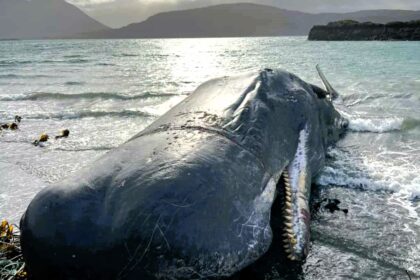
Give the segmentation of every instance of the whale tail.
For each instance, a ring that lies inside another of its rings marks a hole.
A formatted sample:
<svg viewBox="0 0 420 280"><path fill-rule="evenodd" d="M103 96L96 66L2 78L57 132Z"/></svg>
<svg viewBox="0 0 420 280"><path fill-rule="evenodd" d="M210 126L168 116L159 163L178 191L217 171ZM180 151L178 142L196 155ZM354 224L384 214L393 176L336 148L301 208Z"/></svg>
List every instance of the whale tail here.
<svg viewBox="0 0 420 280"><path fill-rule="evenodd" d="M331 100L333 100L337 99L339 95L337 91L333 88L326 78L322 71L321 70L320 66L317 63L316 68L321 79Z"/></svg>

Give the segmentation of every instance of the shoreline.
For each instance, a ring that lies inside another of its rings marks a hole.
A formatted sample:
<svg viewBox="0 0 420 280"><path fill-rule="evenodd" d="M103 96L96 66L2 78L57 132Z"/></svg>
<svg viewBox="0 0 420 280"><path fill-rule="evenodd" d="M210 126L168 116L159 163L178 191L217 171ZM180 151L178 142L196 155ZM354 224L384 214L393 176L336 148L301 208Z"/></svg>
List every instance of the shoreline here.
<svg viewBox="0 0 420 280"><path fill-rule="evenodd" d="M317 25L312 28L308 36L308 41L420 41L420 20L405 22L392 22L385 24L367 22L361 23L357 21L349 20L345 20L343 21L331 22L326 25Z"/></svg>

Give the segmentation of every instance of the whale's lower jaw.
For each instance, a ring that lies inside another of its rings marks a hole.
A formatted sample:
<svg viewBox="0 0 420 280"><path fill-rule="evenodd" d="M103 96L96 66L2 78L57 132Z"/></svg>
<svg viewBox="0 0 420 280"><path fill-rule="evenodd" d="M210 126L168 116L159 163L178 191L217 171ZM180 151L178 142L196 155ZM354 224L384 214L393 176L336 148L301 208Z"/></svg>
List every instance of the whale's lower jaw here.
<svg viewBox="0 0 420 280"><path fill-rule="evenodd" d="M286 169L282 174L279 184L279 186L283 186L283 205L282 209L283 227L282 237L284 250L288 259L292 261L300 261L304 259L307 254L308 243L310 234L309 228L310 214L308 207L300 208L294 205L292 200L295 195L291 186L289 173ZM299 215L296 211L300 211L304 215ZM307 219L300 220L302 216L307 217Z"/></svg>
<svg viewBox="0 0 420 280"><path fill-rule="evenodd" d="M309 242L310 230L310 216L309 203L311 180L311 176L309 168L307 152L307 135L308 137L307 127L300 132L298 146L294 158L286 168L282 172L278 185L283 187L282 191L284 196L283 218L284 220L283 244L285 252L288 258L293 261L302 260L307 254Z"/></svg>

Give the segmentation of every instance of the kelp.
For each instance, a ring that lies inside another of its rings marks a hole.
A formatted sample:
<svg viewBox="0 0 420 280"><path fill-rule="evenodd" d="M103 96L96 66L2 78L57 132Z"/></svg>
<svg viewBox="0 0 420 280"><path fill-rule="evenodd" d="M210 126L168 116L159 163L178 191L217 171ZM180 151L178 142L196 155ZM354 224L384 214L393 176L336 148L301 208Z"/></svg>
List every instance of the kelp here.
<svg viewBox="0 0 420 280"><path fill-rule="evenodd" d="M7 221L3 220L0 225L0 279L11 280L22 280L27 279L27 274L25 268L25 264L23 259L22 254L20 243L20 232L17 226L11 224Z"/></svg>

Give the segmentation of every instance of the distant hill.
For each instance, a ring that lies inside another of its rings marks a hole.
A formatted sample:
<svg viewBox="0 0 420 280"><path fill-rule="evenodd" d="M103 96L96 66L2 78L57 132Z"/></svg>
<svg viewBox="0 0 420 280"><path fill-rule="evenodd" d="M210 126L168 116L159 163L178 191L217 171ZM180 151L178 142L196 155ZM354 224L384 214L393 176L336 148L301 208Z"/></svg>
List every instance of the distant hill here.
<svg viewBox="0 0 420 280"><path fill-rule="evenodd" d="M318 25L313 27L310 32L308 38L310 40L337 41L357 41L378 40L382 41L389 40L420 41L420 20L405 22L392 22L385 24L366 22L361 23L353 20L344 20L346 21L331 22L326 25Z"/></svg>
<svg viewBox="0 0 420 280"><path fill-rule="evenodd" d="M360 21L374 21L380 23L384 23L392 21L403 21L420 19L420 11L388 10L372 10L340 14L334 13L311 14L302 12L286 10L269 6L246 3L239 3L235 4L227 4L187 10L160 13L142 22L133 24L117 29L80 35L80 37L107 38L172 38L205 37L228 37L261 36L302 35L307 35L313 25L327 24L328 22L349 19Z"/></svg>
<svg viewBox="0 0 420 280"><path fill-rule="evenodd" d="M168 12L157 14L140 23L136 23L117 29L111 29L88 16L79 9L63 0L0 0L0 39L9 38L23 39L40 38L178 38L201 37L233 37L258 36L307 35L313 25L323 25L329 22L347 19L363 22L370 21L380 23L385 23L395 21L407 21L420 19L420 11L390 10L375 10L346 13L329 13L313 14L282 9L270 6L247 3L226 4L194 9Z"/></svg>
<svg viewBox="0 0 420 280"><path fill-rule="evenodd" d="M78 33L99 31L109 29L109 28L88 16L76 7L62 0L0 0L0 39L22 39L39 38L60 37Z"/></svg>
<svg viewBox="0 0 420 280"><path fill-rule="evenodd" d="M144 22L132 24L122 28L96 34L99 37L127 38L140 37L145 38L164 37L168 38L179 37L220 37L267 36L288 35L303 34L309 29L296 18L302 18L309 19L312 15L300 12L283 10L269 6L250 4L244 4L227 4L194 9L161 13L151 17Z"/></svg>

